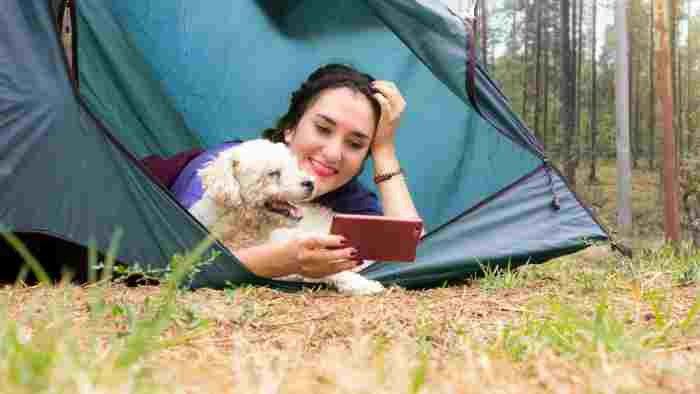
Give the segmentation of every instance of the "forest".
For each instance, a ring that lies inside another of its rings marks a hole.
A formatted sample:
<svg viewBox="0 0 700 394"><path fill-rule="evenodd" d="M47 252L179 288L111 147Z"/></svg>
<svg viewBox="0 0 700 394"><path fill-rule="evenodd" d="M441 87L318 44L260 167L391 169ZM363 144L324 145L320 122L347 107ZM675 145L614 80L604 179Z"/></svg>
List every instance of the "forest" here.
<svg viewBox="0 0 700 394"><path fill-rule="evenodd" d="M606 165L615 167L619 152L617 144L621 116L616 114L616 101L626 96L626 126L632 182L636 185L641 176L652 181L641 204L630 203L634 218L634 233L664 238L663 211L664 111L669 112L675 144L675 160L680 206L680 220L684 239L698 241L698 156L695 152L700 143L698 110L700 98L696 93L700 84L700 27L699 4L691 0L623 0L626 36L626 59L619 60L620 35L615 13L616 2L609 0L524 0L480 1L460 5L464 14L476 11L472 16L478 21L478 36L480 58L510 101L513 108L543 144L548 157L565 174L569 181L595 210L616 197L600 186ZM660 68L661 54L665 42L670 53L668 66ZM658 83L665 74L670 78L670 92ZM616 85L616 76L620 71L625 81L623 91ZM669 95L670 109L662 105L664 94ZM660 12L666 12L665 24L658 22ZM611 181L621 185L618 170ZM620 220L612 218L608 224L614 228ZM623 61L623 70L616 70L617 64Z"/></svg>

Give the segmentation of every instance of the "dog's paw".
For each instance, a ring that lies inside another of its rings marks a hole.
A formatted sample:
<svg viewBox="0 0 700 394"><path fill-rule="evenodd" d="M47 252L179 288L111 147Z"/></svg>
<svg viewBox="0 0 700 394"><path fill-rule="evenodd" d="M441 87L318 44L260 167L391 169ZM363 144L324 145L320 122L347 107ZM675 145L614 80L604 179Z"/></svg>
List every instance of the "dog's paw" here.
<svg viewBox="0 0 700 394"><path fill-rule="evenodd" d="M384 286L379 282L367 279L358 274L350 272L343 272L333 276L332 283L340 293L352 295L369 295L381 293L385 290Z"/></svg>

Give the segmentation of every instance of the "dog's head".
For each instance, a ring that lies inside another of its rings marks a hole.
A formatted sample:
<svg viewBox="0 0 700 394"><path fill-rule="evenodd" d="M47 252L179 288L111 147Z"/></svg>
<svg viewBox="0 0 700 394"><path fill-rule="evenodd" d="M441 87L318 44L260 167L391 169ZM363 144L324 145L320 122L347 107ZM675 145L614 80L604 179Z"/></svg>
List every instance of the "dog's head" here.
<svg viewBox="0 0 700 394"><path fill-rule="evenodd" d="M261 210L277 215L282 215L293 220L301 220L301 211L295 204L309 199L313 196L314 178L303 171L299 166L296 158L288 147L282 143L275 143L262 139L248 141L220 153L212 162L199 172L205 192L218 204L230 208L254 209Z"/></svg>

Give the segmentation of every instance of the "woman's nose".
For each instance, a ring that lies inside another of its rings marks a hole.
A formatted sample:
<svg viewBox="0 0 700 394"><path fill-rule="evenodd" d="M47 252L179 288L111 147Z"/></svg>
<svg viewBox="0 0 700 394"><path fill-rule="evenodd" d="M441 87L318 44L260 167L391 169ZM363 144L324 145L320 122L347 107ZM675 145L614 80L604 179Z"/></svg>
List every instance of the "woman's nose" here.
<svg viewBox="0 0 700 394"><path fill-rule="evenodd" d="M323 152L326 160L334 164L340 162L342 158L342 141L335 140L333 141L329 141L324 147Z"/></svg>

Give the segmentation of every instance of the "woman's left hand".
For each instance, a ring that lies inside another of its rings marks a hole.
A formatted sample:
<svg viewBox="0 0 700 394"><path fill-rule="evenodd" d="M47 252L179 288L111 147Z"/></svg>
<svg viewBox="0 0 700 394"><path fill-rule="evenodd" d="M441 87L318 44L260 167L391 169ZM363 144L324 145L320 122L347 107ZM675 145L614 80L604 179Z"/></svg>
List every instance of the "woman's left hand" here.
<svg viewBox="0 0 700 394"><path fill-rule="evenodd" d="M378 91L373 95L380 105L381 109L381 113L377 128L375 137L371 148L373 153L381 150L385 148L394 148L394 137L399 125L401 116L406 106L406 103L397 86L392 81L387 81L377 80L372 83L372 87Z"/></svg>

